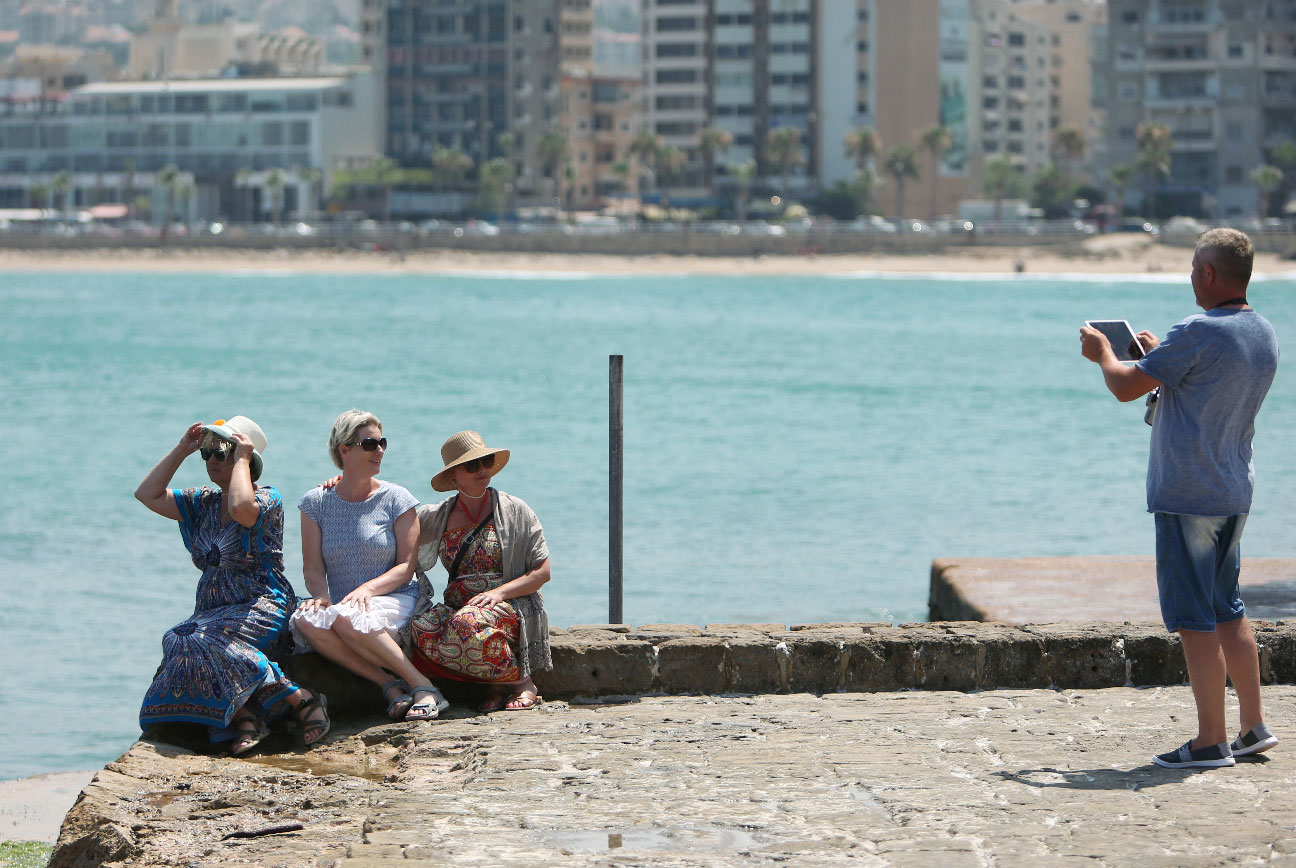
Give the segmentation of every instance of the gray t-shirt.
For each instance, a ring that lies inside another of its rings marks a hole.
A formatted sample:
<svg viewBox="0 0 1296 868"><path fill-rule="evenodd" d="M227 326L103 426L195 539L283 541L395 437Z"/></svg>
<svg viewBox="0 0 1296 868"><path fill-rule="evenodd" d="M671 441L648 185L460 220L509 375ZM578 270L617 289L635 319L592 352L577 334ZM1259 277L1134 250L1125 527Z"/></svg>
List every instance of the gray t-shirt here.
<svg viewBox="0 0 1296 868"><path fill-rule="evenodd" d="M1271 324L1256 311L1224 308L1189 316L1171 329L1162 343L1135 364L1162 384L1153 423L1147 480L1148 511L1208 516L1229 516L1249 513L1255 479L1251 453L1255 418L1274 378L1280 351Z"/></svg>
<svg viewBox="0 0 1296 868"><path fill-rule="evenodd" d="M326 570L330 599L336 604L354 589L391 569L396 564L397 548L395 530L396 519L419 504L417 500L406 488L380 480L379 490L365 501L355 503L342 500L334 489L314 488L303 495L298 505L302 512L318 524L322 534L322 552ZM412 578L409 583L389 593L417 597L417 582Z"/></svg>

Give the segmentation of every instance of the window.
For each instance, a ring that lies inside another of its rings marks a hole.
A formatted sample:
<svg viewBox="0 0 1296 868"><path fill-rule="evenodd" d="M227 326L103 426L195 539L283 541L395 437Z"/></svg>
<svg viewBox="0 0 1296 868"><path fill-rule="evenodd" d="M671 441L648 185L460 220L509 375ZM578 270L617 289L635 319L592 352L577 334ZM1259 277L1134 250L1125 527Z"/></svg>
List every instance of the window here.
<svg viewBox="0 0 1296 868"><path fill-rule="evenodd" d="M698 23L698 19L694 17L664 17L656 20L656 32L670 32L691 31L699 29Z"/></svg>
<svg viewBox="0 0 1296 868"><path fill-rule="evenodd" d="M690 69L658 69L655 78L657 84L694 83L698 80L698 71Z"/></svg>
<svg viewBox="0 0 1296 868"><path fill-rule="evenodd" d="M1131 10L1122 12L1121 17L1122 23L1129 24L1137 24L1139 20L1139 13L1136 11Z"/></svg>
<svg viewBox="0 0 1296 868"><path fill-rule="evenodd" d="M1013 32L1008 34L1008 45L1011 47L1023 47L1025 44L1025 37L1024 33L1017 32Z"/></svg>
<svg viewBox="0 0 1296 868"><path fill-rule="evenodd" d="M697 55L699 47L697 43L658 43L655 49L656 57L663 58L693 57Z"/></svg>

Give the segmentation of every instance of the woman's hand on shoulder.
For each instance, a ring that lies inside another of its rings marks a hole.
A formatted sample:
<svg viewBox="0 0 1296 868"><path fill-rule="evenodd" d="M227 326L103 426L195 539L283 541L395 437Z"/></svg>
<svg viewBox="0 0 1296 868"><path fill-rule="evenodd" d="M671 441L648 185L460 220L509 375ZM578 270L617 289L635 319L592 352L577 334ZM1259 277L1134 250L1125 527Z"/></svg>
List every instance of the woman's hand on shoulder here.
<svg viewBox="0 0 1296 868"><path fill-rule="evenodd" d="M331 490L335 488L340 481L342 475L336 475L322 482L319 487L325 490Z"/></svg>

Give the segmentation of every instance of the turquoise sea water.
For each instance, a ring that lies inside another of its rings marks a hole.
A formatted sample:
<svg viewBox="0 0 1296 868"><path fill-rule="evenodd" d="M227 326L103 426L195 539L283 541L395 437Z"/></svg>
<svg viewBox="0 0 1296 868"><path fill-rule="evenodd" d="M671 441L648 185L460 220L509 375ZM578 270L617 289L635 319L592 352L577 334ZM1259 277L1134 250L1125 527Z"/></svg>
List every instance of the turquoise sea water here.
<svg viewBox="0 0 1296 868"><path fill-rule="evenodd" d="M382 474L428 501L443 439L468 427L514 452L497 485L529 502L544 523L555 566L545 597L554 625L603 621L607 618L607 355L625 355L625 615L630 623L924 619L930 561L936 557L1151 553L1153 525L1142 509L1147 430L1139 404L1119 405L1106 392L1096 369L1078 355L1078 325L1084 318L1123 318L1159 334L1194 309L1186 275L1155 280L980 277L707 278L691 276L475 276L0 274L1 489L8 500L0 515L0 778L102 765L135 738L137 706L158 661L161 634L191 611L196 577L175 527L133 501L135 485L192 421L249 414L269 437L264 481L279 487L287 504L286 561L301 591L296 499L334 471L324 448L333 417L354 405L377 413L391 443ZM1257 425L1257 496L1243 546L1248 555L1293 556L1292 505L1296 500L1296 374L1285 362ZM1250 294L1288 347L1296 347L1296 280L1258 282ZM178 472L175 485L201 484L206 478L195 457Z"/></svg>

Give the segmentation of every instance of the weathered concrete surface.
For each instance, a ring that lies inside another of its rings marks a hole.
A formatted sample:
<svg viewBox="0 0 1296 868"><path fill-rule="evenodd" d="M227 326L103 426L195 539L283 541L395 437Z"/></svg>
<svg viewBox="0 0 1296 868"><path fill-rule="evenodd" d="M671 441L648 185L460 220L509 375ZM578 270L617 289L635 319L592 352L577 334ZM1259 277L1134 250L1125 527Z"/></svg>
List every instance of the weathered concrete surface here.
<svg viewBox="0 0 1296 868"><path fill-rule="evenodd" d="M928 614L932 621L951 620L991 621L1016 624L1057 622L1146 621L1160 622L1154 557L1041 557L1033 558L944 558L932 562ZM1276 620L1296 617L1296 559L1245 557L1241 575L1242 595L1251 619Z"/></svg>
<svg viewBox="0 0 1296 868"><path fill-rule="evenodd" d="M343 727L313 752L266 755L252 761L197 756L162 745L140 743L98 774L66 821L51 866L172 866L443 866L557 865L570 866L997 866L1296 866L1296 774L1285 743L1258 761L1209 772L1164 771L1149 763L1153 753L1176 746L1193 728L1192 698L1187 687L1135 689L799 694L709 698L652 697L615 705L548 704L533 712L480 716L464 711L438 723ZM1296 687L1266 689L1267 714L1278 730L1296 715ZM228 834L298 823L302 830L224 841Z"/></svg>

